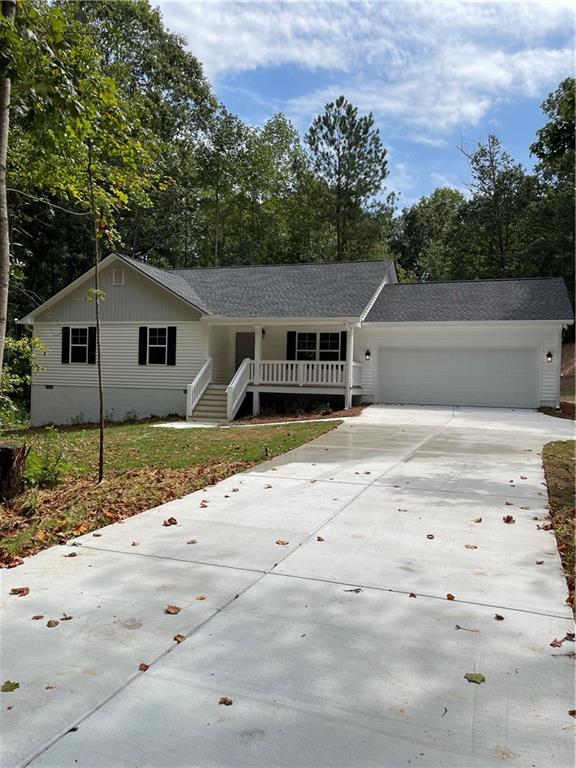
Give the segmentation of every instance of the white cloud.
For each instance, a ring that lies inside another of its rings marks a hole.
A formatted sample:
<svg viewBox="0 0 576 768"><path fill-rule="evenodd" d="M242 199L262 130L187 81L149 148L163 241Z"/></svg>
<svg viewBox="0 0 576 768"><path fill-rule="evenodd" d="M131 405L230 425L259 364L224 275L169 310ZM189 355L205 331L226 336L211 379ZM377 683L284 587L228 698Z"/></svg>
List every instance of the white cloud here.
<svg viewBox="0 0 576 768"><path fill-rule="evenodd" d="M304 126L327 102L342 92L363 110L371 110L377 115L380 127L406 132L418 142L439 146L454 129L476 125L497 102L517 96L541 97L572 70L571 32L575 16L570 4L561 2L461 2L446 2L179 2L162 2L160 6L168 27L186 36L191 49L205 65L208 76L224 82L229 75L263 67L293 64L313 72L328 71L338 79L333 87L316 89L290 100L283 108Z"/></svg>

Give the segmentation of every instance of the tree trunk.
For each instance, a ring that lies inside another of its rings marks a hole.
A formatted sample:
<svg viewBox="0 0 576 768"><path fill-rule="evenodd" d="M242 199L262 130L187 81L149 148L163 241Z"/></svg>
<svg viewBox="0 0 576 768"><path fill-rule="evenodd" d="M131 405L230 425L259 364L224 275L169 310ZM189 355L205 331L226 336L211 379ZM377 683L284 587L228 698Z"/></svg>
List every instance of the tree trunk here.
<svg viewBox="0 0 576 768"><path fill-rule="evenodd" d="M11 83L6 65L0 73L0 378L2 373L6 331L10 264L10 239L7 196L6 186L8 141L9 135L9 120L11 89ZM16 8L16 0L2 0L2 14L10 23L14 23Z"/></svg>
<svg viewBox="0 0 576 768"><path fill-rule="evenodd" d="M88 180L90 195L90 199L93 215L94 257L94 287L96 334L96 358L99 400L99 450L98 473L98 483L102 482L104 475L104 395L102 374L101 351L100 293L99 284L100 249L100 237L99 230L100 218L96 210L92 166L92 147L88 146Z"/></svg>
<svg viewBox="0 0 576 768"><path fill-rule="evenodd" d="M22 477L26 459L30 449L28 446L0 443L0 500L4 501L12 499L21 492L23 485Z"/></svg>

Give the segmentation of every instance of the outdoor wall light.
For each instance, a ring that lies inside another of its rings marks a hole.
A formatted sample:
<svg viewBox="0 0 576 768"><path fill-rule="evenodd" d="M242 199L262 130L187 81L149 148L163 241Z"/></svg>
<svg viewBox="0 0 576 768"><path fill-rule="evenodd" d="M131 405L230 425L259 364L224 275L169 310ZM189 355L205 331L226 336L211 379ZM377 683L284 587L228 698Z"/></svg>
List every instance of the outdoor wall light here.
<svg viewBox="0 0 576 768"><path fill-rule="evenodd" d="M371 353L369 349L368 348L365 352L365 360L368 361L371 359Z"/></svg>
<svg viewBox="0 0 576 768"><path fill-rule="evenodd" d="M553 359L553 355L552 351L549 350L546 355L546 359L547 363L551 363Z"/></svg>

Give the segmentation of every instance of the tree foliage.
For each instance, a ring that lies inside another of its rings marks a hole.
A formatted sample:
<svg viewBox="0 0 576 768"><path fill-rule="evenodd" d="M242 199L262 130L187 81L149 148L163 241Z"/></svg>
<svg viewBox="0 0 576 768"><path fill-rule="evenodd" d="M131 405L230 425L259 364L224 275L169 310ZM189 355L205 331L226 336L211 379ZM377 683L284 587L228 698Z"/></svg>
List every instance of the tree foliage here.
<svg viewBox="0 0 576 768"><path fill-rule="evenodd" d="M315 118L306 136L306 142L310 151L313 167L318 177L324 183L324 202L331 216L336 233L336 259L342 261L348 254L348 243L354 236L353 230L363 218L363 206L372 198L382 193L384 180L388 174L386 151L381 142L379 130L375 128L373 114L358 116L358 110L341 95L336 101L326 104L324 113Z"/></svg>

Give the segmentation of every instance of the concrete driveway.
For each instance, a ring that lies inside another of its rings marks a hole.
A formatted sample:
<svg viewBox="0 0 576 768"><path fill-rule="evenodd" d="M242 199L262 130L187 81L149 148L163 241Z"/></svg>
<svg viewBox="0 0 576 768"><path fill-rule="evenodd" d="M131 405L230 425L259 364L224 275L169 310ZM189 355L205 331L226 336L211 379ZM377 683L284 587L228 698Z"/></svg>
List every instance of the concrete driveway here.
<svg viewBox="0 0 576 768"><path fill-rule="evenodd" d="M537 528L545 518L547 500L540 455L544 442L573 436L573 424L529 411L375 406L314 442L210 488L37 555L15 570L2 571L2 678L20 682L19 690L1 694L2 766L106 768L329 766L455 766L571 766L573 762L573 643L549 644L574 630L553 534ZM467 683L465 673L483 672L485 684ZM27 597L8 596L12 586L29 586ZM164 613L167 603L182 608L176 616ZM73 616L48 629L46 621ZM178 633L187 637L180 645L171 639ZM161 525L171 515L179 524Z"/></svg>

